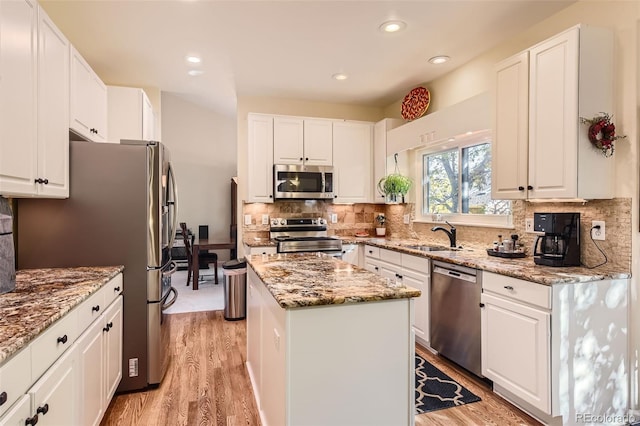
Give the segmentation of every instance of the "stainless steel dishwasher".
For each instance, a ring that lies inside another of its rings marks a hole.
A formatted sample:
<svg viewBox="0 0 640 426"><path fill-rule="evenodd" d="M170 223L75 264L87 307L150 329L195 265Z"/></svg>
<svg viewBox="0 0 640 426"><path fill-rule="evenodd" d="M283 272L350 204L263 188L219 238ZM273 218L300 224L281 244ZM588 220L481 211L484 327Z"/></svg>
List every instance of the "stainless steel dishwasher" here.
<svg viewBox="0 0 640 426"><path fill-rule="evenodd" d="M430 297L430 339L431 347L443 356L451 360L477 375L481 377L481 301L482 273L476 269L432 260L432 267Z"/></svg>

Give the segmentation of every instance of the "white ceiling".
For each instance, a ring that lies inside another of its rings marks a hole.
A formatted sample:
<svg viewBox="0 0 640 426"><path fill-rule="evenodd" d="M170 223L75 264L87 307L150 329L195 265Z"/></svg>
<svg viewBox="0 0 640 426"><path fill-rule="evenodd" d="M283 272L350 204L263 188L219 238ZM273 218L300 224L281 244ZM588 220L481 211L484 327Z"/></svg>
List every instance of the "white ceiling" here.
<svg viewBox="0 0 640 426"><path fill-rule="evenodd" d="M107 84L158 88L163 91L173 92L225 114L235 114L236 98L240 96L266 96L385 107L403 97L410 89L450 71L499 43L564 8L575 1L528 0L358 1L284 1L110 0L39 0L49 15ZM404 20L408 27L402 32L391 34L382 33L378 28L382 22L392 18ZM186 74L191 67L184 60L187 54L196 54L204 58L199 68L205 73L194 78ZM444 53L453 59L448 63L436 66L428 63L427 58ZM332 80L331 75L342 71L350 76L346 81Z"/></svg>

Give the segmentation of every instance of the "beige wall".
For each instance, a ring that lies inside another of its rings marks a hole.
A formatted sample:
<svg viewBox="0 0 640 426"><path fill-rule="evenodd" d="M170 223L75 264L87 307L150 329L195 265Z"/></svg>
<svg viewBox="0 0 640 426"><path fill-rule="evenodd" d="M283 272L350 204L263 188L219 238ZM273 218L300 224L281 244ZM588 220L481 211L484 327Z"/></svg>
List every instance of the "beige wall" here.
<svg viewBox="0 0 640 426"><path fill-rule="evenodd" d="M224 116L185 100L179 96L168 92L162 92L162 140L170 150L179 192L179 206L178 217L179 221L185 221L192 230L197 233L199 225L209 225L209 236L219 239L228 239L231 212L230 195L230 180L236 173L236 122L234 117ZM222 259L228 259L229 251L221 251L219 254Z"/></svg>

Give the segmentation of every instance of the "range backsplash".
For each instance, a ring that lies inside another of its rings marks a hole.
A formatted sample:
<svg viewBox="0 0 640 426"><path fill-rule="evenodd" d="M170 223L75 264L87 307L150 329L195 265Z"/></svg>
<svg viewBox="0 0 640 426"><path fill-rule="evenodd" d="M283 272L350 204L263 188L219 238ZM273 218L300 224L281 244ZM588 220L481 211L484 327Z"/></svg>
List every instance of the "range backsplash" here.
<svg viewBox="0 0 640 426"><path fill-rule="evenodd" d="M513 234L518 234L528 251L532 252L536 234L525 233L525 218L533 218L533 212L578 212L581 216L580 242L582 263L587 266L593 266L601 263L604 258L589 237L592 220L604 220L606 224L606 241L596 241L607 256L609 264L615 265L622 272L631 272L631 198L617 198L610 200L596 200L583 203L532 203L524 201L516 201L512 202L514 229L456 225L458 244L482 249L490 246L499 234L506 238ZM283 201L270 204L243 204L243 214L252 215L252 225L243 225L244 238L268 238L269 225L261 225L262 214L267 214L271 217L322 217L328 219L332 213L338 214L338 223L328 225L329 235L352 236L356 232L367 231L371 237L375 235L375 215L380 212L385 213L387 238L418 239L428 243L449 244L445 233L435 233L430 230L435 223L414 222L415 212L415 205L410 203L393 205L365 204L341 205L323 201ZM410 214L412 220L408 225L403 223L404 214Z"/></svg>

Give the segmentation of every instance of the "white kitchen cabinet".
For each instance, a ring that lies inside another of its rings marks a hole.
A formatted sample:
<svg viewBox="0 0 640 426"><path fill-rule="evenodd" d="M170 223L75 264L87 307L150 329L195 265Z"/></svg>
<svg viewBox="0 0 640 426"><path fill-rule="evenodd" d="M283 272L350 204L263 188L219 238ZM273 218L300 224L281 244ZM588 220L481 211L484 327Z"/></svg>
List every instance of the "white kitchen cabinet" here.
<svg viewBox="0 0 640 426"><path fill-rule="evenodd" d="M249 246L245 244L244 249L245 255L253 255L264 254L262 255L276 254L277 252L277 247L275 246L271 246L249 247Z"/></svg>
<svg viewBox="0 0 640 426"><path fill-rule="evenodd" d="M356 266L363 267L363 263L362 246L358 244L342 244L342 260Z"/></svg>
<svg viewBox="0 0 640 426"><path fill-rule="evenodd" d="M3 63L0 82L0 113L6 121L0 128L0 193L13 197L32 196L50 198L67 198L69 193L68 119L69 115L69 42L37 4L30 1L13 1L0 4L0 59ZM11 35L3 36L2 32L11 30ZM15 99L22 100L16 104Z"/></svg>
<svg viewBox="0 0 640 426"><path fill-rule="evenodd" d="M105 363L104 367L105 375L105 392L103 401L104 409L106 410L122 378L122 351L123 329L123 297L119 295L115 302L105 311L104 318L106 331L105 340Z"/></svg>
<svg viewBox="0 0 640 426"><path fill-rule="evenodd" d="M108 102L108 133L110 142L118 143L121 139L138 140L154 140L155 118L151 104L144 90L139 88L116 86L107 86Z"/></svg>
<svg viewBox="0 0 640 426"><path fill-rule="evenodd" d="M15 355L0 367L0 400L5 401L0 403L0 418L18 399L24 395L33 382L31 374L31 349L27 347Z"/></svg>
<svg viewBox="0 0 640 426"><path fill-rule="evenodd" d="M274 164L297 164L329 166L333 164L332 120L323 119L310 119L299 117L287 117L275 116L274 121Z"/></svg>
<svg viewBox="0 0 640 426"><path fill-rule="evenodd" d="M372 202L385 204L386 199L385 195L380 193L377 188L378 182L388 174L391 170L387 171L387 156L394 154L387 151L387 132L401 125L404 120L396 119L386 118L374 124L373 151L373 197Z"/></svg>
<svg viewBox="0 0 640 426"><path fill-rule="evenodd" d="M481 324L482 374L493 381L494 391L546 423L556 423L561 416L565 423L573 424L577 414L584 413L584 406L604 407L601 415L624 416L627 404L627 292L628 280L624 279L548 285L544 285L483 271L483 283ZM601 357L608 360L603 363L595 361Z"/></svg>
<svg viewBox="0 0 640 426"><path fill-rule="evenodd" d="M580 123L580 118L592 118L602 112L613 113L613 33L607 29L578 25L555 36L500 64L496 71L496 140L492 151L495 155L493 166L494 182L493 197L505 199L527 198L532 199L605 199L614 197L614 160L605 157L590 142L587 135L588 126ZM520 178L524 171L522 150L525 130L527 133L527 181ZM524 86L525 58L528 53L528 85ZM528 104L527 124L523 122L525 101Z"/></svg>
<svg viewBox="0 0 640 426"><path fill-rule="evenodd" d="M273 154L274 144L273 117L268 115L256 114L250 113L248 116L248 171L247 194L246 200L249 202L256 202L271 203L274 201L273 196Z"/></svg>
<svg viewBox="0 0 640 426"><path fill-rule="evenodd" d="M28 425L27 419L30 419L31 409L31 399L29 394L25 394L27 395L22 395L20 399L4 416L0 416L0 426L23 426Z"/></svg>
<svg viewBox="0 0 640 426"><path fill-rule="evenodd" d="M338 203L370 203L373 197L372 182L372 143L373 127L372 123L342 121L333 123L334 169L334 201Z"/></svg>
<svg viewBox="0 0 640 426"><path fill-rule="evenodd" d="M262 319L262 297L261 290L262 286L248 273L247 282L247 324L246 328L247 340L247 367L253 388L257 390L254 394L256 401L256 406L260 408L261 402L259 398L262 393L262 372L261 368L262 350L262 333L261 329Z"/></svg>
<svg viewBox="0 0 640 426"><path fill-rule="evenodd" d="M106 142L108 123L107 116L107 87L92 69L79 52L72 45L71 49L70 92L70 122L69 127L76 133L87 140L95 142Z"/></svg>

